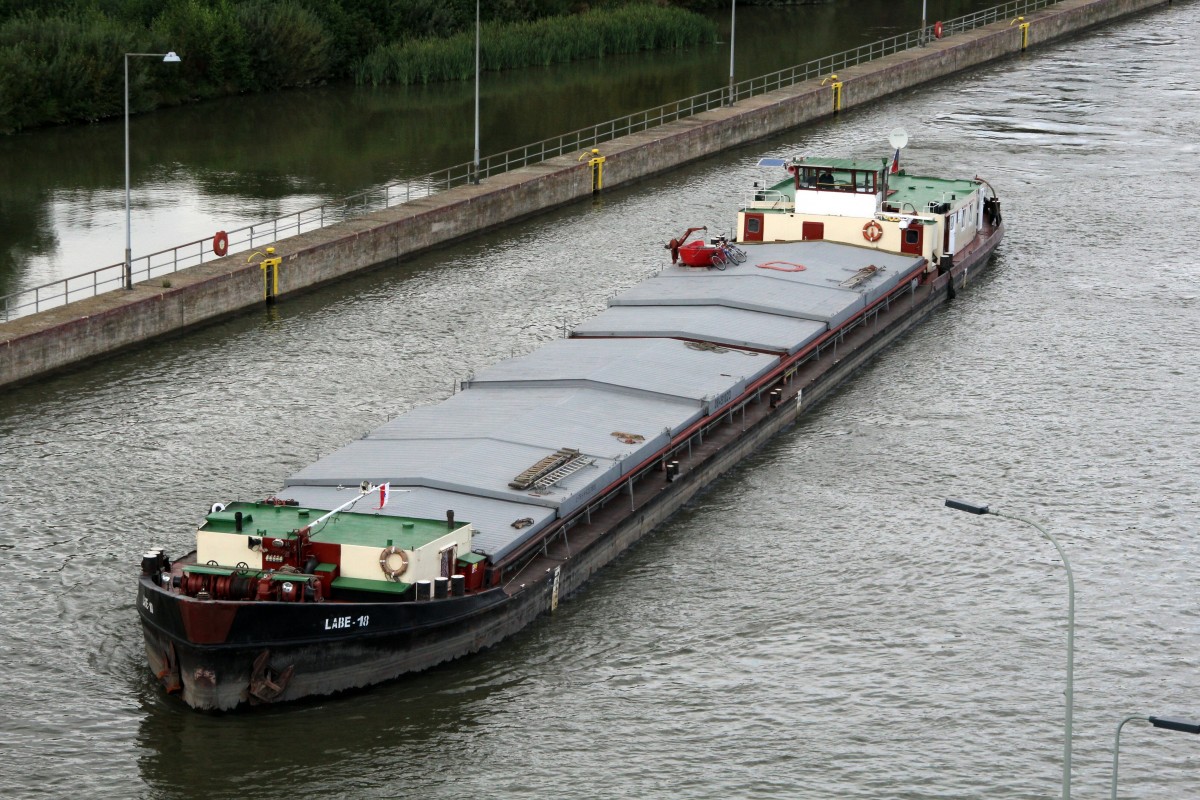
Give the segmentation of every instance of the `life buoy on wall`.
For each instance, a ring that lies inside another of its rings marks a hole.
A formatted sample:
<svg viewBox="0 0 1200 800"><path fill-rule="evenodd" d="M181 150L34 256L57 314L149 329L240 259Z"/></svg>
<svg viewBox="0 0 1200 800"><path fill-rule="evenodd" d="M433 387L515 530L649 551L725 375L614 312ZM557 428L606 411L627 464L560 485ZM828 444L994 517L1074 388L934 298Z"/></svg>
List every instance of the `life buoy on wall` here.
<svg viewBox="0 0 1200 800"><path fill-rule="evenodd" d="M225 231L221 230L216 233L213 239L212 248L215 255L222 257L226 255L228 251L229 240L228 235Z"/></svg>
<svg viewBox="0 0 1200 800"><path fill-rule="evenodd" d="M941 39L943 35L943 24L940 20L934 23L933 30L934 35L936 39Z"/></svg>
<svg viewBox="0 0 1200 800"><path fill-rule="evenodd" d="M379 560L381 568L388 580L395 582L406 570L408 565L407 560L401 548L393 545L384 548L381 552ZM398 559L399 567L392 567L393 559Z"/></svg>
<svg viewBox="0 0 1200 800"><path fill-rule="evenodd" d="M883 230L880 224L874 220L870 220L863 226L862 233L866 240L873 243L878 241L882 238Z"/></svg>

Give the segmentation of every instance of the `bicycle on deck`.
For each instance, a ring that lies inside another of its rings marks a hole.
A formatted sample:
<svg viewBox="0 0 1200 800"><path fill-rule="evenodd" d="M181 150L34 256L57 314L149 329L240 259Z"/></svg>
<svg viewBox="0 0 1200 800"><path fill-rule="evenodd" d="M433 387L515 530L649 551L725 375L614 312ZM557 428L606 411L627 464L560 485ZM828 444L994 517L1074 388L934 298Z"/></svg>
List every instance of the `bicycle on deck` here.
<svg viewBox="0 0 1200 800"><path fill-rule="evenodd" d="M749 256L743 250L724 236L719 236L712 241L717 246L712 256L712 265L720 270L724 270L730 263L737 264L745 262Z"/></svg>

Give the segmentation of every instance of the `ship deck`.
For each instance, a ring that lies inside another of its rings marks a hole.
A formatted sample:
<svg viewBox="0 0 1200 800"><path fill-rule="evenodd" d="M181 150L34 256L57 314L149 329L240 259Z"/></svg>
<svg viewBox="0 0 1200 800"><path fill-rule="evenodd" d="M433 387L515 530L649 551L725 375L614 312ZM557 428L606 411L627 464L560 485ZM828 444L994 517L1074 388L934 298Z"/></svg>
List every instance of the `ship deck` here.
<svg viewBox="0 0 1200 800"><path fill-rule="evenodd" d="M848 354L857 353L864 359L873 351L913 323L912 311L929 303L935 293L944 291L951 275L945 275L931 282L921 284L905 295L903 300L878 307L870 325L851 326L823 358L819 353L799 364L779 386L780 394L775 406L799 405L802 398L805 410L815 405L837 386L837 380L831 378ZM554 537L540 549L527 548L523 565L507 582L508 591L515 593L607 535L624 520L646 513L659 497L671 489L673 485L664 479L631 482L621 502L610 503L591 511L584 520L577 520L564 535ZM768 401L743 405L734 424L714 425L679 448L681 470L685 474L696 466L708 463L777 411ZM988 224L971 244L958 254L964 281L972 265L987 257L1002 234L1002 228Z"/></svg>
<svg viewBox="0 0 1200 800"><path fill-rule="evenodd" d="M570 337L489 367L463 383L461 391L435 405L417 409L391 421L291 476L278 495L308 508L335 508L346 496L338 487L388 482L397 493L379 514L432 519L444 518L447 509L475 525L474 549L499 561L540 536L547 527L579 510L694 424L719 411L787 357L850 321L922 267L922 258L822 241L744 245L749 260L722 271L672 266L612 299L606 312L578 326ZM564 451L574 453L567 465L542 483L522 488L513 480L542 460Z"/></svg>

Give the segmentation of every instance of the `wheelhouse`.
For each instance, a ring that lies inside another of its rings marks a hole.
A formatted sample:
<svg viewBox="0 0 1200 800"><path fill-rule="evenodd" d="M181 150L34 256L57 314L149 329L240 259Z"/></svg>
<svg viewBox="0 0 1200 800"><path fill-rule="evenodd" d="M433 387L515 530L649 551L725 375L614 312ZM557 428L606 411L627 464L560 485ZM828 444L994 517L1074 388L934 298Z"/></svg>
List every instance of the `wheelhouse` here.
<svg viewBox="0 0 1200 800"><path fill-rule="evenodd" d="M738 240L747 243L827 240L927 258L931 271L944 256L956 254L972 240L985 223L983 183L977 180L956 180L910 175L895 167L890 159L777 158L760 160L760 167L782 169L788 174L783 179L756 182L752 197L737 214Z"/></svg>

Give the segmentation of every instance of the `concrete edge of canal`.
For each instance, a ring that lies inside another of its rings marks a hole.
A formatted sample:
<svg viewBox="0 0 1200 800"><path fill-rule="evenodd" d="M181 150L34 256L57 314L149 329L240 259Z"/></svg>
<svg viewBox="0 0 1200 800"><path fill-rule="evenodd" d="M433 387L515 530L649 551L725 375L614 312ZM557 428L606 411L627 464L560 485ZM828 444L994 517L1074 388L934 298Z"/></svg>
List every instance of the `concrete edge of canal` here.
<svg viewBox="0 0 1200 800"><path fill-rule="evenodd" d="M279 298L364 270L387 264L593 195L590 165L567 155L487 179L477 186L462 186L370 215L277 242ZM0 386L26 382L163 336L207 324L264 303L264 270L243 252L120 290L0 324ZM967 69L1114 19L1170 4L1170 0L1066 0L1025 16L1026 29L1009 19L844 70L839 75L843 110ZM811 81L604 143L604 187L621 186L834 114L832 87Z"/></svg>

